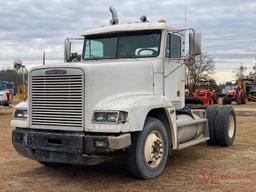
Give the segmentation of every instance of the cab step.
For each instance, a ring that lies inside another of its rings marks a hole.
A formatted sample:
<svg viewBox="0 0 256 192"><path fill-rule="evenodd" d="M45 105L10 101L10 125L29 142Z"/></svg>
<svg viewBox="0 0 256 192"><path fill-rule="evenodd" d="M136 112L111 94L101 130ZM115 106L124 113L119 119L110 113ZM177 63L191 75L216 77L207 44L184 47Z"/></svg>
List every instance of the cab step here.
<svg viewBox="0 0 256 192"><path fill-rule="evenodd" d="M192 146L206 141L210 139L209 137L199 137L201 138L194 139L184 143L180 144L178 144L178 150L179 150Z"/></svg>

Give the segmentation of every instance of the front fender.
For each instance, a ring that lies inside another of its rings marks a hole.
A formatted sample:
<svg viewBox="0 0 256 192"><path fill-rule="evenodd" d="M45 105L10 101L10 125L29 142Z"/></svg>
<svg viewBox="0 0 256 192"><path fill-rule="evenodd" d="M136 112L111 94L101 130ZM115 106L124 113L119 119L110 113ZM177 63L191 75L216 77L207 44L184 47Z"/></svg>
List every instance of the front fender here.
<svg viewBox="0 0 256 192"><path fill-rule="evenodd" d="M110 110L117 110L124 111L128 112L127 122L124 124L113 125L103 124L92 124L93 131L98 132L130 132L139 131L143 130L144 123L148 113L153 109L160 108L174 108L171 101L167 97L158 95L125 95L127 96L122 96L114 98L101 102L96 105L94 110L103 110L101 111Z"/></svg>

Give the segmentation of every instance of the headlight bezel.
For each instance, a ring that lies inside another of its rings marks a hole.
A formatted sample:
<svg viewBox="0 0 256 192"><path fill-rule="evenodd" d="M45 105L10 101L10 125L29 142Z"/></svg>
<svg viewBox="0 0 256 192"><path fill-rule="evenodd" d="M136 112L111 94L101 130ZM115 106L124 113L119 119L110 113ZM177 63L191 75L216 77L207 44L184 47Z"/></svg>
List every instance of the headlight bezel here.
<svg viewBox="0 0 256 192"><path fill-rule="evenodd" d="M94 111L92 121L95 124L123 124L127 122L128 112L124 111L115 110L117 111L109 110L96 110L98 111ZM105 117L100 119L99 117Z"/></svg>
<svg viewBox="0 0 256 192"><path fill-rule="evenodd" d="M28 117L28 110L26 109L17 109L14 111L13 118L13 119L18 120L26 120Z"/></svg>

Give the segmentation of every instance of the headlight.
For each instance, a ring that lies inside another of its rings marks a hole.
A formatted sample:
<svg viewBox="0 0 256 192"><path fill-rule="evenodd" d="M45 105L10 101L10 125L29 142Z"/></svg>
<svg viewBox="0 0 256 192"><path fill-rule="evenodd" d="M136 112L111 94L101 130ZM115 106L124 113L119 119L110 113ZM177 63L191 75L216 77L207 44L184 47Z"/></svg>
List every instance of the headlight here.
<svg viewBox="0 0 256 192"><path fill-rule="evenodd" d="M112 112L114 113L107 113L107 121L110 122L116 122L118 118L118 113L116 112Z"/></svg>
<svg viewBox="0 0 256 192"><path fill-rule="evenodd" d="M28 116L28 111L26 110L17 109L14 113L14 116L12 116L16 119L26 119Z"/></svg>
<svg viewBox="0 0 256 192"><path fill-rule="evenodd" d="M125 123L127 119L128 113L123 111L96 111L93 116L93 122L98 123L104 123L106 122L119 124L120 123Z"/></svg>
<svg viewBox="0 0 256 192"><path fill-rule="evenodd" d="M95 112L94 115L94 120L97 121L103 122L106 121L106 113L102 112Z"/></svg>

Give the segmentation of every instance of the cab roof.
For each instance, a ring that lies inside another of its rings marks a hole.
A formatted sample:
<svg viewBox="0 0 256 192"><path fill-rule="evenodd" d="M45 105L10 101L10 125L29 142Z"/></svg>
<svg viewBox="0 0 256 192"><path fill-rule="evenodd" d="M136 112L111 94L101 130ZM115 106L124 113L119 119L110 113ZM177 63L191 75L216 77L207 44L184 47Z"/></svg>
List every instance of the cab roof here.
<svg viewBox="0 0 256 192"><path fill-rule="evenodd" d="M150 30L167 30L171 31L172 30L180 30L176 28L172 26L171 26L164 22L153 22L155 23L147 22L135 22L133 23L128 23L112 25L101 26L97 28L91 29L86 31L82 36L92 35L97 34L118 32L131 31Z"/></svg>

